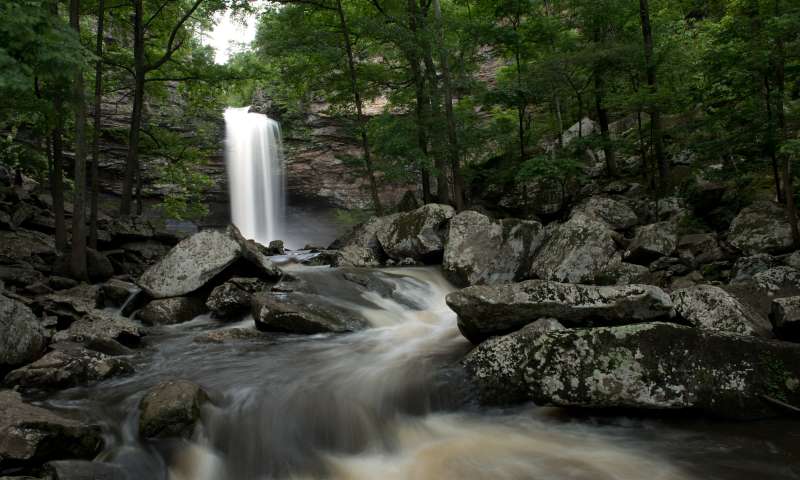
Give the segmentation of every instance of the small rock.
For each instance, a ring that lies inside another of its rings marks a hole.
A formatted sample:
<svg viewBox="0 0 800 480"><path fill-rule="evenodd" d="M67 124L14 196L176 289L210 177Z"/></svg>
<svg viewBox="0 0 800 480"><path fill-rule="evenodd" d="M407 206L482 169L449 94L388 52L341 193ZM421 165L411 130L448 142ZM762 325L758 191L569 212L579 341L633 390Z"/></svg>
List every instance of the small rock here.
<svg viewBox="0 0 800 480"><path fill-rule="evenodd" d="M165 298L153 300L138 312L137 316L143 323L151 325L169 325L181 323L189 321L206 312L206 306L202 299L197 297L175 297L173 298Z"/></svg>
<svg viewBox="0 0 800 480"><path fill-rule="evenodd" d="M145 438L191 438L196 425L200 420L201 408L209 399L207 394L199 385L187 380L174 380L160 383L149 390L140 403L139 434Z"/></svg>
<svg viewBox="0 0 800 480"><path fill-rule="evenodd" d="M100 342L114 341L126 347L134 347L139 345L145 333L144 329L135 322L102 310L94 310L79 320L71 324L67 330L58 332L53 338L54 342L68 341L90 345Z"/></svg>
<svg viewBox="0 0 800 480"><path fill-rule="evenodd" d="M197 343L216 344L221 344L234 341L251 340L261 340L269 338L267 334L257 330L245 328L226 328L205 333L194 337L193 341Z"/></svg>
<svg viewBox="0 0 800 480"><path fill-rule="evenodd" d="M49 286L55 290L61 290L70 289L78 286L78 282L70 278L54 275L49 277L48 282Z"/></svg>
<svg viewBox="0 0 800 480"><path fill-rule="evenodd" d="M269 242L268 251L270 255L284 255L285 251L284 242L281 240L274 240Z"/></svg>
<svg viewBox="0 0 800 480"><path fill-rule="evenodd" d="M253 296L252 311L256 328L262 331L280 332L304 334L311 334L331 332L336 333L350 332L364 329L368 326L365 319L356 317L353 313L324 302L323 297L297 292L290 293L263 293Z"/></svg>

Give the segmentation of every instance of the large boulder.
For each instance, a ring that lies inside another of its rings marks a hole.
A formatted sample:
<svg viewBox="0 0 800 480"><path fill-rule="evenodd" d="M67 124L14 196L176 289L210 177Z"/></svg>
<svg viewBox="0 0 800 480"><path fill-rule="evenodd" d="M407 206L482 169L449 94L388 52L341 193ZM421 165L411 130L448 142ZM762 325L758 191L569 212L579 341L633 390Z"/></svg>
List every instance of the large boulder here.
<svg viewBox="0 0 800 480"><path fill-rule="evenodd" d="M722 288L711 285L700 285L692 287L675 290L670 295L678 317L694 327L700 329L735 333L742 335L755 335L765 337L772 337L769 321L750 307L742 303Z"/></svg>
<svg viewBox="0 0 800 480"><path fill-rule="evenodd" d="M440 263L443 255L447 222L455 215L455 210L450 205L436 204L427 204L415 210L390 216L391 220L376 232L377 239L388 257L395 260L401 260L409 258L426 263Z"/></svg>
<svg viewBox="0 0 800 480"><path fill-rule="evenodd" d="M61 342L51 346L53 350L34 362L30 364L12 371L5 377L5 383L12 385L18 385L24 388L45 390L60 389L89 384L116 376L131 373L133 369L130 363L123 358L115 357L89 349L77 344L69 342Z"/></svg>
<svg viewBox="0 0 800 480"><path fill-rule="evenodd" d="M800 342L800 296L793 296L773 300L771 306L769 315L775 334L782 339L796 342Z"/></svg>
<svg viewBox="0 0 800 480"><path fill-rule="evenodd" d="M460 286L484 284L499 284L522 280L528 273L533 257L543 238L543 229L540 223L533 221L510 219L494 221L485 215L474 211L466 211L460 213L451 219L444 252L443 269L449 280Z"/></svg>
<svg viewBox="0 0 800 480"><path fill-rule="evenodd" d="M194 431L196 424L200 420L201 408L209 399L208 395L199 385L187 380L173 380L160 383L149 390L140 402L139 433L143 438L190 438Z"/></svg>
<svg viewBox="0 0 800 480"><path fill-rule="evenodd" d="M792 249L793 243L791 229L785 209L776 203L762 200L742 209L733 221L728 232L728 239L729 243L747 255L751 255L759 253L768 253L773 254L786 252Z"/></svg>
<svg viewBox="0 0 800 480"><path fill-rule="evenodd" d="M611 407L626 407L650 409L697 409L723 416L747 418L756 418L776 413L776 408L769 398L795 405L800 404L800 345L726 333L702 330L666 323L645 324L589 329L552 331L536 337L528 346L528 361L524 375L530 398L540 405L574 406L598 408Z"/></svg>
<svg viewBox="0 0 800 480"><path fill-rule="evenodd" d="M568 284L538 280L532 280L520 283L494 286L475 286L451 293L446 298L446 302L458 315L458 326L464 336L476 344L491 336L509 333L541 318L555 318L566 326L585 327L596 325L616 325L672 318L673 312L672 304L668 295L657 287L649 285L597 286Z"/></svg>
<svg viewBox="0 0 800 480"><path fill-rule="evenodd" d="M250 310L252 294L262 290L266 287L265 283L256 278L246 278L236 277L214 288L206 301L206 306L215 318L225 319L238 318Z"/></svg>
<svg viewBox="0 0 800 480"><path fill-rule="evenodd" d="M38 320L29 308L22 303L4 295L0 295L0 372L34 361L44 352L46 341L43 330Z"/></svg>
<svg viewBox="0 0 800 480"><path fill-rule="evenodd" d="M335 266L368 267L380 266L386 260L386 255L377 238L377 232L385 228L394 216L374 217L367 222L354 228L347 238L335 242L338 251L333 263Z"/></svg>
<svg viewBox="0 0 800 480"><path fill-rule="evenodd" d="M283 293L273 292L265 292L253 296L252 311L256 328L262 331L308 334L325 333L329 332L338 333L350 332L364 329L368 326L367 321L351 312L326 302L319 296L298 292Z"/></svg>
<svg viewBox="0 0 800 480"><path fill-rule="evenodd" d="M193 235L177 244L162 260L148 269L139 279L139 285L154 298L180 297L200 289L216 276L232 265L241 258L269 278L278 278L281 274L280 270L267 258L266 249L252 241L244 239L235 227L230 226L227 231L205 230Z"/></svg>
<svg viewBox="0 0 800 480"><path fill-rule="evenodd" d="M644 226L637 229L635 237L629 246L624 257L626 262L647 265L660 258L672 255L675 251L678 245L678 241L677 228L675 223L670 221L666 221Z"/></svg>
<svg viewBox="0 0 800 480"><path fill-rule="evenodd" d="M0 392L0 471L15 468L36 467L50 460L69 458L93 458L103 447L102 431L99 426L87 424L23 402L20 395L15 392L6 390Z"/></svg>
<svg viewBox="0 0 800 480"><path fill-rule="evenodd" d="M613 260L617 251L617 245L615 241L615 232L603 221L579 213L572 215L568 221L562 224L548 229L547 239L539 250L531 266L530 277L561 282L580 283L594 283Z"/></svg>
<svg viewBox="0 0 800 480"><path fill-rule="evenodd" d="M138 312L137 316L143 323L151 325L169 325L181 323L189 321L206 312L206 307L202 298L191 296L166 298L153 300Z"/></svg>
<svg viewBox="0 0 800 480"><path fill-rule="evenodd" d="M573 214L580 213L591 218L597 218L603 221L614 230L627 230L632 228L638 224L639 220L635 212L625 204L621 202L608 197L594 196L577 206L573 210Z"/></svg>

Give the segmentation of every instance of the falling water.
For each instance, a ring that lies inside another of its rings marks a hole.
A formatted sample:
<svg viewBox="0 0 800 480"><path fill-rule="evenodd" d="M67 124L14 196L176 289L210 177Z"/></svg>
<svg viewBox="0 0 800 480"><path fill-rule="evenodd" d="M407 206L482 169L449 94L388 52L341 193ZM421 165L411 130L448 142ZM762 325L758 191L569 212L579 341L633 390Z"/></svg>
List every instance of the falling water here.
<svg viewBox="0 0 800 480"><path fill-rule="evenodd" d="M246 238L253 239L260 243L265 244L272 240L283 239L285 210L285 172L280 127L277 122L261 114L249 112L249 107L225 109L225 113L227 148L226 159L229 182L232 221Z"/></svg>

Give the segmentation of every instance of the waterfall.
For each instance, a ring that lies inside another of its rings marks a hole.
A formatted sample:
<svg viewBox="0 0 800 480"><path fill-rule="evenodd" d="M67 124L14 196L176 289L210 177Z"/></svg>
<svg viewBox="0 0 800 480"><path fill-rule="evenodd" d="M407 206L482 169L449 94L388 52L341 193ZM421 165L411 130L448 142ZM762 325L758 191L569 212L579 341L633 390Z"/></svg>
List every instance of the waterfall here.
<svg viewBox="0 0 800 480"><path fill-rule="evenodd" d="M280 128L278 123L262 114L249 112L249 107L227 108L224 114L226 125L226 160L229 183L232 222L245 237L266 245L272 240L283 239L285 212L285 170Z"/></svg>

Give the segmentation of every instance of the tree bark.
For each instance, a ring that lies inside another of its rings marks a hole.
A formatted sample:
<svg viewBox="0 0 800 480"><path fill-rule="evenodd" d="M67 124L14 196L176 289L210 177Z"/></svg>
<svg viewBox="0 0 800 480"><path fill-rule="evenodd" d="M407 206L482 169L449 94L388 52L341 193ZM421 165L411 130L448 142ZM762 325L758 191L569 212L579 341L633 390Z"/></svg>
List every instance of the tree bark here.
<svg viewBox="0 0 800 480"><path fill-rule="evenodd" d="M86 204L86 111L82 68L78 67L75 72L73 88L73 96L75 119L75 131L74 188L72 227L72 244L70 262L71 273L76 278L88 281L86 241L86 224L85 220ZM80 38L80 0L70 0L70 24Z"/></svg>
<svg viewBox="0 0 800 480"><path fill-rule="evenodd" d="M659 172L660 188L662 193L666 193L670 187L670 166L665 154L664 150L660 111L659 107L655 103L651 103L650 109L652 140L654 148L654 153ZM639 0L640 6L640 14L646 65L646 78L651 95L655 95L658 91L656 66L654 60L654 55L652 31L650 21L648 0Z"/></svg>
<svg viewBox="0 0 800 480"><path fill-rule="evenodd" d="M99 143L101 128L101 117L103 66L102 58L103 52L105 7L104 0L98 0L98 14L96 37L96 48L95 53L97 57L95 69L94 113L93 126L91 176L90 218L89 223L89 247L97 249L98 196L99 192L98 174L99 170Z"/></svg>
<svg viewBox="0 0 800 480"><path fill-rule="evenodd" d="M354 58L350 41L349 31L342 5L341 0L336 0L336 5L343 37L343 41L348 62L348 69L351 87L355 104L362 143L365 167L368 178L374 209L378 215L382 215L383 211L378 192L377 182L375 176L371 156L370 148L366 130L366 120L363 114L362 101L357 81L357 75Z"/></svg>
<svg viewBox="0 0 800 480"><path fill-rule="evenodd" d="M52 171L50 181L51 193L54 211L55 221L55 241L57 250L61 252L65 252L67 243L64 204L63 177L63 139L64 117L62 101L58 97L54 100L56 115L56 124L51 134L52 140Z"/></svg>
<svg viewBox="0 0 800 480"><path fill-rule="evenodd" d="M146 68L144 53L144 47L143 0L133 0L134 8L134 80L133 103L131 116L125 174L123 179L122 194L120 209L121 216L130 216L132 210L133 192L139 166L139 144L144 96Z"/></svg>
<svg viewBox="0 0 800 480"><path fill-rule="evenodd" d="M426 43L423 58L425 66L425 77L428 85L431 110L431 123L441 120L440 99L438 83L438 76L433 59L430 45ZM434 156L434 163L436 168L437 178L437 199L439 203L450 204L450 195L448 175L448 169L446 160L435 142L431 149ZM433 124L429 126L433 129Z"/></svg>
<svg viewBox="0 0 800 480"><path fill-rule="evenodd" d="M426 204L431 202L430 173L427 168L428 162L428 141L427 130L429 126L428 113L430 107L425 88L425 80L423 76L417 45L419 44L418 33L418 11L416 0L407 0L409 28L414 38L414 43L407 53L410 68L415 87L415 112L418 147L423 157L423 165L420 170L423 200Z"/></svg>
<svg viewBox="0 0 800 480"><path fill-rule="evenodd" d="M608 175L611 177L617 177L619 174L616 161L615 152L611 142L609 127L609 119L607 110L603 104L604 98L604 81L600 72L595 72L594 76L595 82L595 104L603 142L603 149L605 157Z"/></svg>

